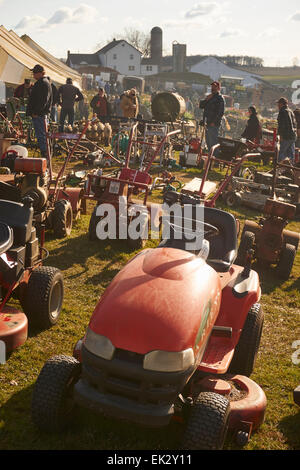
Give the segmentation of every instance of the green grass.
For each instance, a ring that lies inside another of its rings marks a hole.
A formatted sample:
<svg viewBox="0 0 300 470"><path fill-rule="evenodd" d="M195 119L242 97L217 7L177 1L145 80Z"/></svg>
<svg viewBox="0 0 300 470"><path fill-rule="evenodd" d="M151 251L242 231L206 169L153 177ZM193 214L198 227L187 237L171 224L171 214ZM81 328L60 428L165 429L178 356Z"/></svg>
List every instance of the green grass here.
<svg viewBox="0 0 300 470"><path fill-rule="evenodd" d="M123 449L127 450L154 449L178 449L182 430L179 424L173 423L167 429L149 430L130 424L95 415L82 409L76 411L70 427L61 434L49 435L42 433L33 426L30 416L30 406L33 387L40 370L47 359L56 354L72 354L73 347L77 340L83 336L94 308L99 298L116 274L133 255L122 242L107 243L89 242L87 233L90 215L85 215L75 225L70 238L62 240L55 240L47 233L47 248L51 252L47 264L60 268L64 274L65 292L65 300L59 323L50 330L41 332L30 330L29 338L23 347L13 352L6 364L0 366L0 449ZM300 339L299 323L300 317L300 254L298 253L293 272L289 281L283 283L279 282L273 270L253 266L259 271L262 287L262 302L265 313L265 324L255 371L252 377L265 391L268 401L265 423L252 437L247 449L300 449L300 414L292 399L292 391L300 382L299 366L292 365L292 342ZM243 208L234 212L242 222L247 218L255 219L259 214L251 210ZM199 176L199 170L192 170L177 173L183 181L194 176ZM289 228L300 231L300 222L292 222ZM236 448L229 438L226 444L227 449ZM219 180L222 175L215 169L214 179ZM157 191L152 197L159 201L161 193ZM149 241L147 246L155 246L155 242ZM89 213L93 206L89 205Z"/></svg>
<svg viewBox="0 0 300 470"><path fill-rule="evenodd" d="M290 75L283 76L279 75L278 76L274 75L267 76L263 76L263 79L266 81L276 85L291 86L294 81L300 79L300 74L292 76Z"/></svg>

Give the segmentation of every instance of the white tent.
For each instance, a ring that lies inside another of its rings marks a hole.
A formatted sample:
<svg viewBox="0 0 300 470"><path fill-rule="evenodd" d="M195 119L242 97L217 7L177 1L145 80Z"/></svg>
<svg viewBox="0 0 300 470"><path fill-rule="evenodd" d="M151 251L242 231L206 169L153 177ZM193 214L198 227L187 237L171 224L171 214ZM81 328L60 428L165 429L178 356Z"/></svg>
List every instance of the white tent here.
<svg viewBox="0 0 300 470"><path fill-rule="evenodd" d="M70 77L70 73L65 68L64 64L54 64L33 49L20 38L17 34L12 31L7 31L5 27L1 25L0 30L0 81L10 84L15 85L23 83L25 78L31 78L32 74L31 69L37 64L43 65L46 75L50 77L52 81L58 84L63 84L66 82L66 78ZM74 84L81 85L81 76L75 73L72 75L76 76L77 80L74 80Z"/></svg>

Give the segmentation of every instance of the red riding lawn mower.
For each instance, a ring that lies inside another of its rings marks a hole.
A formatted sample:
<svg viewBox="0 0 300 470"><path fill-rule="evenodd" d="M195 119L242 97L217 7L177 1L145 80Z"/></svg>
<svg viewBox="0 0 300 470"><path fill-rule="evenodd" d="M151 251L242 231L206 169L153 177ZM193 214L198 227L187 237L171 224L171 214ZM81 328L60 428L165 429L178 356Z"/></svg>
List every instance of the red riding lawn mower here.
<svg viewBox="0 0 300 470"><path fill-rule="evenodd" d="M65 170L86 130L87 126L79 136L72 150L65 160L58 174L54 176L52 168L52 160L49 142L50 142L50 137L47 132L47 158L14 158L14 171L15 175L13 183L9 183L4 181L0 181L0 198L13 201L20 202L23 198L28 196L33 199L34 217L34 223L37 228L44 224L47 228L53 230L55 237L62 238L70 235L72 228L73 220L79 218L82 210L85 214L85 208L83 196L84 192L82 188L78 188L66 187L66 183Z"/></svg>
<svg viewBox="0 0 300 470"><path fill-rule="evenodd" d="M32 202L31 198L25 198L22 204L10 201L0 200L0 337L0 341L5 343L6 352L10 352L24 343L27 338L28 318L31 324L39 328L45 329L50 327L58 321L63 300L63 278L61 272L55 268L42 265L45 258L42 253L47 251L40 245L36 235L36 230L33 226L33 213ZM10 307L6 303L14 296L19 300L25 313L15 308Z"/></svg>
<svg viewBox="0 0 300 470"><path fill-rule="evenodd" d="M204 207L204 218L194 235L201 238L199 250L187 251L187 237L185 232L179 240L175 234L181 227L170 221L171 236L162 241L157 249L147 249L137 254L115 277L97 305L84 338L76 344L72 357L56 356L47 361L40 373L33 392L32 409L33 422L44 431L56 431L65 425L75 404L109 416L152 427L162 427L175 420L185 425L182 447L188 449L222 449L228 429L233 432L239 445L245 445L253 432L263 423L267 399L261 388L249 378L253 369L259 346L264 317L260 302L261 292L258 274L250 269L234 265L237 252L237 222L231 214L216 209ZM180 205L199 205L199 200L188 196L171 192L165 195L165 201L173 202L176 194ZM203 247L209 247L209 255Z"/></svg>

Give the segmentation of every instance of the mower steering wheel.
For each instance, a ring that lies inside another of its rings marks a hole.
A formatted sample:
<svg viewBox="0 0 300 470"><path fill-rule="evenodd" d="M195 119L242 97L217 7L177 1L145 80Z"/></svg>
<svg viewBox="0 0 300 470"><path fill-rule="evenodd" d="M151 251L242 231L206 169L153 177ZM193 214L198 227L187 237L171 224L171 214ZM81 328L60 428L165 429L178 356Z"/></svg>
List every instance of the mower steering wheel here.
<svg viewBox="0 0 300 470"><path fill-rule="evenodd" d="M199 223L200 222L203 227L204 237L205 239L209 239L214 237L218 235L220 233L218 228L212 225L205 222L199 221L194 221ZM185 228L171 222L169 222L170 228L171 226L175 233L176 232L176 228L180 229L182 233L184 231L183 230L190 233L191 234L196 235L200 232L196 232L193 230Z"/></svg>

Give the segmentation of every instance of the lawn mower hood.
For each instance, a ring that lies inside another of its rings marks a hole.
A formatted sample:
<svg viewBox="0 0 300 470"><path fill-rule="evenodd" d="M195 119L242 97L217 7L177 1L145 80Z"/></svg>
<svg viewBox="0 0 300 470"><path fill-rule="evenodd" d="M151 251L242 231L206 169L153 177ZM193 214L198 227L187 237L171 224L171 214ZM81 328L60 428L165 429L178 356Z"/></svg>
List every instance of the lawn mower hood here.
<svg viewBox="0 0 300 470"><path fill-rule="evenodd" d="M197 360L210 333L220 309L221 291L219 276L214 269L207 265L204 259L182 250L170 248L157 248L143 251L133 258L120 272L114 279L100 300L92 316L89 326L88 333L92 330L94 338L100 335L110 340L113 346L112 356L115 348L133 352L144 355L152 351L179 352L192 349Z"/></svg>

